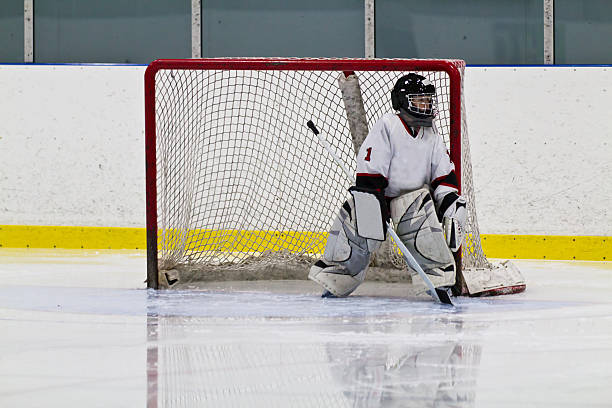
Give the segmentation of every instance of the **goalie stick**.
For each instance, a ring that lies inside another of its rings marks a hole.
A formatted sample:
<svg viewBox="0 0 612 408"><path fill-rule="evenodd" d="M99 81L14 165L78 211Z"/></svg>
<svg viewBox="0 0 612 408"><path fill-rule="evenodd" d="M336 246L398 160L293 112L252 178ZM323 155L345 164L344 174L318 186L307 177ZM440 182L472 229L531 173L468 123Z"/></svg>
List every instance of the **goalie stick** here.
<svg viewBox="0 0 612 408"><path fill-rule="evenodd" d="M391 237L400 250L409 266L413 268L419 275L429 289L428 293L438 302L454 306L450 296L450 290L435 288L430 280L399 238L388 221L386 221L388 231ZM311 119L306 123L309 128L317 137L321 144L343 171L349 182L354 183L355 181L350 172L344 165L338 157L332 150L328 143L321 137L319 131Z"/></svg>

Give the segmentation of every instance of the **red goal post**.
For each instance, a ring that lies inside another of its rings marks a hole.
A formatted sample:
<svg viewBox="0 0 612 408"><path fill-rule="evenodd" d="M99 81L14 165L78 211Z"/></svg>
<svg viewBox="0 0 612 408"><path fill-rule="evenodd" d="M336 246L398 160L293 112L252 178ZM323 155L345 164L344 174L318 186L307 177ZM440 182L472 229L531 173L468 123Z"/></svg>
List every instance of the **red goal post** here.
<svg viewBox="0 0 612 408"><path fill-rule="evenodd" d="M266 77L256 84L252 78L242 88L232 80L220 79L227 72L247 73L252 72L271 74L275 72L322 72L329 73L356 72L358 76L367 73L389 73L391 78L397 78L404 73L416 71L421 72L442 73L446 95L443 101L446 112L445 137L451 158L455 165L459 185L463 187L464 166L467 160L462 155L462 132L466 129L464 112L462 112L462 81L465 64L463 60L419 59L309 59L275 58L215 58L211 59L171 59L155 61L148 66L145 75L146 200L147 224L147 287L159 288L160 244L161 231L159 217L161 188L173 190L180 198L162 199L175 203L186 195L178 191L183 187L175 185L169 186L167 180L160 181L160 177L164 177L176 167L187 166L198 167L199 163L161 163L166 157L160 151L160 137L175 137L182 140L193 136L186 132L203 133L202 129L189 122L192 112L199 121L206 112L197 111L207 102L198 98L207 93L212 82L202 79L208 75L219 75L218 85L229 84L232 92L239 88L245 92L265 88L270 82ZM389 92L394 82L386 79L375 99L380 99L383 105L388 105L387 111L391 111ZM161 230L173 229L172 246L177 244L175 225L164 225ZM234 95L226 95L219 89L209 99L220 98L231 99ZM229 116L220 118L219 108L215 107L215 122L230 121ZM293 86L310 86L309 80L295 79ZM186 105L173 111L175 100ZM195 225L189 228L198 229L209 228L205 225ZM331 203L334 213L341 202ZM182 95L179 86L184 86L188 96ZM165 134L160 134L160 124L163 120ZM168 128L181 134L169 136ZM191 238L185 236L178 241L185 242ZM171 118L161 118L174 113L178 115ZM187 252L193 254L195 250L192 245ZM192 209L197 203L184 204ZM303 92L317 92L317 89L308 89ZM310 112L303 112L303 117L309 117ZM478 251L482 252L478 235ZM337 91L325 89L326 94ZM368 87L379 86L368 82ZM183 175L179 175L175 180L180 181ZM188 103L194 103L194 107L187 107ZM379 119L370 116L369 121ZM195 195L202 194L196 189ZM206 126L200 122L197 126ZM161 82L162 75L165 82Z"/></svg>

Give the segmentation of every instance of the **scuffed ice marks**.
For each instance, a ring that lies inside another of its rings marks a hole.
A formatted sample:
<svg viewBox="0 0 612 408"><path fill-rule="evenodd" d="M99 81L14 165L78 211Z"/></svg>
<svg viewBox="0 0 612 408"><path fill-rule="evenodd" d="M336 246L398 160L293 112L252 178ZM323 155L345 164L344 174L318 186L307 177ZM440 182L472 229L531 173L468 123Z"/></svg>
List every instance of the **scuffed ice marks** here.
<svg viewBox="0 0 612 408"><path fill-rule="evenodd" d="M266 292L232 291L149 291L137 289L79 288L45 287L12 287L0 289L0 307L30 310L100 314L139 315L153 314L163 316L188 316L242 318L388 318L424 316L439 318L458 316L466 318L472 315L554 310L561 308L588 305L580 302L571 302L527 300L517 295L494 298L454 298L457 307L451 308L437 304L426 298L392 298L359 296L337 299L321 299L319 295L309 294L290 294Z"/></svg>
<svg viewBox="0 0 612 408"><path fill-rule="evenodd" d="M174 292L159 294L149 299L159 307L159 315L181 315L223 317L279 317L288 318L329 317L340 318L380 316L411 313L447 313L447 311L431 302L417 302L400 299L392 299L365 297L356 297L340 299L322 299L317 295L282 294L274 293L250 293L246 292L230 293L215 293Z"/></svg>

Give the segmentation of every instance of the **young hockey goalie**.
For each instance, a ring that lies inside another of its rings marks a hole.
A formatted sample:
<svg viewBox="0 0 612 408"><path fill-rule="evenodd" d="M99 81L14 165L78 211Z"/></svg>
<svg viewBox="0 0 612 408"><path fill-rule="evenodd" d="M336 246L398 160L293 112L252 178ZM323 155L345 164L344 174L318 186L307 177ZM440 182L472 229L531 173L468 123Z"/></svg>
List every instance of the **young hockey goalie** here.
<svg viewBox="0 0 612 408"><path fill-rule="evenodd" d="M392 106L396 113L387 113L376 122L361 146L357 159L356 185L350 188L351 197L342 206L329 234L323 257L311 267L309 278L326 288L325 296L347 297L363 282L371 255L386 238L386 222L391 216L398 235L425 273L437 277L438 287L448 288L455 283L455 262L451 251L458 251L463 241L463 228L467 216L465 199L458 195L457 178L445 145L432 123L436 113L436 93L434 85L421 75L411 73L398 79L391 93Z"/></svg>

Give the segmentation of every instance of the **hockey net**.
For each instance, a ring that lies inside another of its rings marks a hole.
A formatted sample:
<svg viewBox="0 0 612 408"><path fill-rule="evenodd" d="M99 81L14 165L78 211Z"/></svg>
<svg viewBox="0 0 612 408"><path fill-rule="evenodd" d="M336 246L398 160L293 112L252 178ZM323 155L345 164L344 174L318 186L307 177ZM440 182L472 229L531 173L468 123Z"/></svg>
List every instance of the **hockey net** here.
<svg viewBox="0 0 612 408"><path fill-rule="evenodd" d="M305 278L309 265L322 254L329 229L350 186L341 168L305 124L312 119L337 157L351 170L355 170L355 153L359 143L352 128L350 103L340 86L341 80L355 73L363 103L362 122L370 126L385 113L392 112L390 92L398 77L409 72L416 72L428 78L436 86L438 107L435 125L448 148L457 170L461 191L468 201L468 219L461 259L462 270L491 267L482 250L476 215L463 89L464 61L458 60L235 59L208 59L204 60L158 60L150 65L145 76L146 112L148 274L149 287L165 286L182 277L186 280L260 279ZM387 243L372 262L389 269L401 270L406 267L394 245Z"/></svg>

